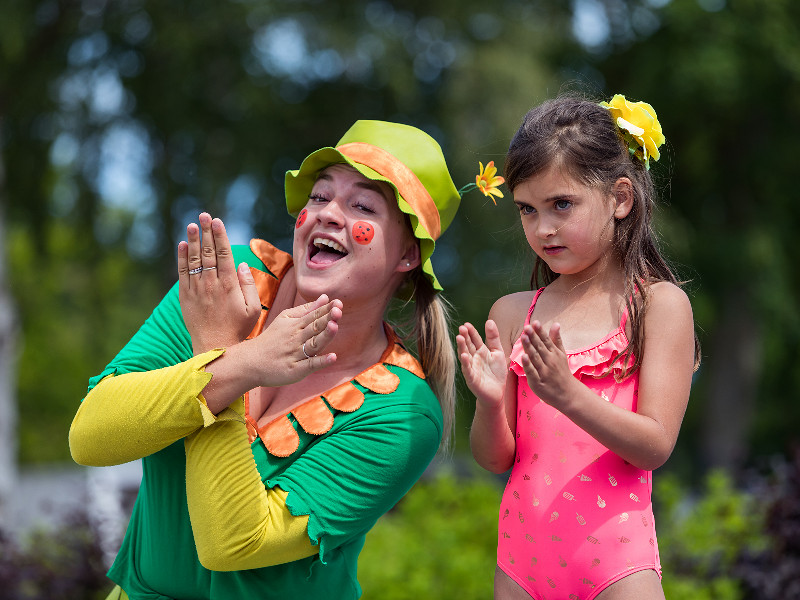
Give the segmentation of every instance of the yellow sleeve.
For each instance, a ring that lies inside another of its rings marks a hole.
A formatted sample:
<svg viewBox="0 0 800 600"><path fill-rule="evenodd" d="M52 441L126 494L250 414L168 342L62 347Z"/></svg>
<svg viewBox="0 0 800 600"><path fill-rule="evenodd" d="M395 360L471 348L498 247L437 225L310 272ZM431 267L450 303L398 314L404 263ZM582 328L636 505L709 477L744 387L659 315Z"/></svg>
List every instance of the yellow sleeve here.
<svg viewBox="0 0 800 600"><path fill-rule="evenodd" d="M69 434L69 443L72 456L77 463L89 466L105 466L129 462L154 453L197 430L219 421L232 419L244 422L243 409L238 414L231 406L215 416L207 407L201 393L213 375L204 371L205 365L220 356L225 350L217 349L205 353L173 366L151 371L130 373L107 377L91 390L84 399L72 423Z"/></svg>
<svg viewBox="0 0 800 600"><path fill-rule="evenodd" d="M188 506L196 547L201 564L210 570L227 571L260 568L298 560L318 553L319 546L312 544L307 532L308 516L293 516L286 506L287 492L279 488L266 489L258 472L248 439L245 424L235 421L225 421L194 433L185 438L186 458L186 477Z"/></svg>

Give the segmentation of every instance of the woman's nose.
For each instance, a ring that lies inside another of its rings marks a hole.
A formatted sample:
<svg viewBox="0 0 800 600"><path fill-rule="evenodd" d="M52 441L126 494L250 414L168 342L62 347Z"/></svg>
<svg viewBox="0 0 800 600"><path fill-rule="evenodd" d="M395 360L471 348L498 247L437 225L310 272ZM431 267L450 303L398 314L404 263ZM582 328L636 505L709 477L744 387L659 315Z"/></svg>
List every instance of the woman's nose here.
<svg viewBox="0 0 800 600"><path fill-rule="evenodd" d="M317 213L317 217L320 223L327 225L335 225L342 226L344 223L344 215L339 202L335 199L325 203Z"/></svg>

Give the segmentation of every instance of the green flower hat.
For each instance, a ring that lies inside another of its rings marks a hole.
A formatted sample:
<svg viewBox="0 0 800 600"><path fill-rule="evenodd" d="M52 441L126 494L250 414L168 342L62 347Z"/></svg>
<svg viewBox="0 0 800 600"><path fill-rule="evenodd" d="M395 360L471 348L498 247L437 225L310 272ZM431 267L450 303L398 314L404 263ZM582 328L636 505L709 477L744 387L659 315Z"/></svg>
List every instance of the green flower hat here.
<svg viewBox="0 0 800 600"><path fill-rule="evenodd" d="M295 217L307 203L309 195L320 171L333 164L348 164L370 180L386 182L393 188L399 208L409 216L413 233L419 239L422 269L436 291L443 290L433 271L431 260L436 241L451 223L460 204L460 196L453 182L439 144L426 133L412 126L382 121L358 120L344 135L335 147L321 148L305 158L298 170L288 171L285 177L285 191L288 212Z"/></svg>

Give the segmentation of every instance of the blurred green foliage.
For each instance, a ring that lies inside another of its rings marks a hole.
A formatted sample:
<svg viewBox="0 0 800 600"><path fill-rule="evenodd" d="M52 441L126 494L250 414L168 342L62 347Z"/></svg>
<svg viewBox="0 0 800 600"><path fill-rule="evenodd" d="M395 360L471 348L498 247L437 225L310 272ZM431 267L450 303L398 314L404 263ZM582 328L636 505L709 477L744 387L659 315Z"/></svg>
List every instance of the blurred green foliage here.
<svg viewBox="0 0 800 600"><path fill-rule="evenodd" d="M0 209L11 284L23 327L18 387L22 462L67 459L66 445L59 441L42 450L41 437L64 439L69 422L68 396L76 407L87 379L111 359L175 278L174 249L186 223L204 209L224 218L240 243L255 234L287 249L293 225L283 209L282 174L319 145L333 143L358 118L398 120L425 128L442 144L458 187L474 179L478 161L502 163L508 141L529 107L566 89L603 98L618 91L654 104L668 140L662 159L652 170L664 200L655 217L665 250L688 285L704 353L681 437L669 467L697 480L708 466L737 467L774 453L784 453L797 437L800 337L798 247L793 241L800 205L794 201L794 125L800 118L800 36L794 35L800 16L800 2L749 0L585 0L581 2L503 0L490 5L474 0L324 2L320 0L229 1L67 0L11 1L0 6ZM465 196L458 219L437 243L434 265L460 320L482 323L494 299L527 288L531 259L508 194L496 207L475 192ZM462 390L462 434L471 417L472 398ZM76 324L57 333L57 323Z"/></svg>
<svg viewBox="0 0 800 600"><path fill-rule="evenodd" d="M466 600L491 598L492 594L496 548L497 514L502 490L495 480L478 476L468 479L458 479L450 474L420 481L393 511L383 517L368 535L366 543L359 560L359 579L366 598L383 598L387 600L458 598Z"/></svg>

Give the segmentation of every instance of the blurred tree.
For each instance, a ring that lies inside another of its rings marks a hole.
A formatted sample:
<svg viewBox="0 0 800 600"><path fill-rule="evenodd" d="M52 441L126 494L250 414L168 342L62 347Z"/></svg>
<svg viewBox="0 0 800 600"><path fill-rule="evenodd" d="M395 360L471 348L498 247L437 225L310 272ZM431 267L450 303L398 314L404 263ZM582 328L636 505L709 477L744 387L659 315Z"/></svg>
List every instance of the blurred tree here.
<svg viewBox="0 0 800 600"><path fill-rule="evenodd" d="M800 3L785 1L765 3L754 0L674 0L670 2L628 2L627 11L611 0L603 3L611 32L604 45L594 48L597 68L605 74L608 88L654 103L668 139L669 212L663 222L669 252L691 280L696 318L704 344L704 357L690 407L682 446L709 466L742 467L755 444L760 454L789 451L788 440L796 439L800 408L796 401L800 370L795 359L800 343L800 321L796 307L800 283L795 226L800 217L793 181L797 170L794 152L796 124L800 116L800 37Z"/></svg>
<svg viewBox="0 0 800 600"><path fill-rule="evenodd" d="M415 124L431 132L445 148L458 186L474 179L479 161L500 160L509 134L528 107L559 80L540 57L574 44L569 37L570 11L556 2L531 3L509 0L489 12L478 2L399 3L377 2L328 3L317 0L270 2L148 2L141 0L64 2L45 0L37 4L18 2L0 8L5 29L0 86L1 133L8 176L6 183L15 296L20 299L24 337L19 380L23 460L46 460L66 455L66 428L87 377L107 361L156 301L154 291L140 282L154 282L162 291L174 281L174 244L183 226L203 209L223 217L234 239L242 244L255 234L288 249L293 224L283 208L283 174L321 143L334 143L357 118L380 118ZM465 197L465 217L441 240L436 269L463 316L482 320L499 289L515 287L508 257L521 249L504 232L515 218L508 202L495 209L480 193ZM42 373L59 374L57 390L43 390ZM523 41L515 49L502 42L507 34ZM508 89L502 105L496 104L496 89ZM42 403L57 407L42 421ZM126 320L114 316L124 303ZM125 263L120 252L126 251L135 262ZM462 244L488 236L488 243ZM76 325L58 331L65 319ZM48 315L55 298L59 310Z"/></svg>
<svg viewBox="0 0 800 600"><path fill-rule="evenodd" d="M423 127L441 142L459 187L475 178L478 161L501 163L508 141L526 111L573 79L598 97L617 91L653 102L665 127L669 148L653 173L663 181L669 207L658 215L669 255L686 270L707 357L697 379L679 451L688 465L701 449L710 464L738 464L747 453L749 438L763 452L778 450L792 437L800 408L791 400L800 372L790 361L800 338L800 321L791 309L797 288L792 230L790 125L798 110L797 7L787 1L725 0L504 0L488 6L475 0L324 2L320 0L230 1L67 0L9 1L0 8L0 146L6 177L0 183L13 288L21 316L23 339L18 388L23 461L65 456L68 417L87 380L128 337L174 278L174 245L184 225L204 209L224 218L236 243L257 235L288 249L293 224L283 209L282 175L321 143L334 143L358 117L397 120ZM439 242L435 264L460 319L481 323L498 295L527 287L531 259L508 196L494 206L476 191L464 197L461 216ZM76 322L66 340L57 331L63 322ZM49 369L58 373L57 383L42 389ZM471 418L472 402L464 401L462 417Z"/></svg>

